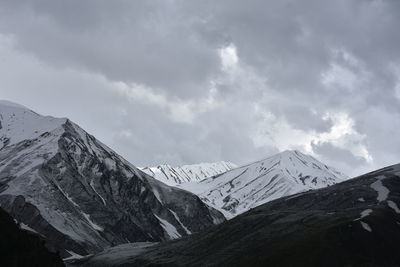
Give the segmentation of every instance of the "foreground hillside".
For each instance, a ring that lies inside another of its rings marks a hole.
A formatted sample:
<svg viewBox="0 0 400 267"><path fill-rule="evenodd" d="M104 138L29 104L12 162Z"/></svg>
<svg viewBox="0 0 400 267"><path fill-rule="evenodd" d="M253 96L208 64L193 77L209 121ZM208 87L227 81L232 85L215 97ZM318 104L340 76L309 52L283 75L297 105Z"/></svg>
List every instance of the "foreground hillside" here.
<svg viewBox="0 0 400 267"><path fill-rule="evenodd" d="M152 245L146 244L136 244L113 248L104 254L87 258L75 264L81 266L400 266L400 256L398 246L400 239L400 164L392 166L325 188L278 199L253 209L222 224L200 233L177 240Z"/></svg>
<svg viewBox="0 0 400 267"><path fill-rule="evenodd" d="M203 230L224 220L223 214L207 206L195 195L180 189L168 186L143 173L120 156L70 120L40 115L22 106L0 100L0 206L8 212L12 217L28 226L46 238L50 247L55 251L60 251L63 258L77 254L84 255L101 251L106 247L129 242L169 240Z"/></svg>
<svg viewBox="0 0 400 267"><path fill-rule="evenodd" d="M0 209L0 266L46 266L53 267L64 266L64 265L59 255L49 252L45 245L44 241L37 235L25 230L22 230L14 221L12 217L7 214L4 210Z"/></svg>
<svg viewBox="0 0 400 267"><path fill-rule="evenodd" d="M313 189L318 189L338 183L349 178L345 175L309 156L297 151L285 151L259 161L249 164L203 180L197 183L186 183L179 185L179 187L196 194L207 204L223 212L227 218L231 218L248 210L255 207L278 198Z"/></svg>

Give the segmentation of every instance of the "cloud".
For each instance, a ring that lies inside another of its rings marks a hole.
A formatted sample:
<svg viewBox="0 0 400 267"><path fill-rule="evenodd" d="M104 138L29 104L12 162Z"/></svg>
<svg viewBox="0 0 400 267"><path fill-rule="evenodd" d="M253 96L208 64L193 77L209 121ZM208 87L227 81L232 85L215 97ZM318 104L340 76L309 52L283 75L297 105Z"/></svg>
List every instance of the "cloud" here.
<svg viewBox="0 0 400 267"><path fill-rule="evenodd" d="M299 149L340 167L351 175L398 162L400 156L400 143L393 137L399 135L400 107L400 37L398 33L400 1L344 0L324 2L315 0L297 1L288 0L280 1L179 1L68 1L32 0L16 1L6 0L0 3L0 97L19 102L45 114L70 117L135 164L144 166L167 162L171 164L193 163L201 161L230 160L240 164L250 162L287 148Z"/></svg>

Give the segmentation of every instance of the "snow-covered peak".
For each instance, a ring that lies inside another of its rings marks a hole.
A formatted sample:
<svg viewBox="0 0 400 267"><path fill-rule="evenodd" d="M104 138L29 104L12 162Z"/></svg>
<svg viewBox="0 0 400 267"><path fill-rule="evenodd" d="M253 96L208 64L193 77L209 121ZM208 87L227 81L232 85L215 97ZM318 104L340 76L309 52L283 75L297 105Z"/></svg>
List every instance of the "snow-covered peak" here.
<svg viewBox="0 0 400 267"><path fill-rule="evenodd" d="M155 167L147 167L141 168L142 171L167 184L174 186L182 183L191 182L197 182L209 177L215 176L230 170L236 168L236 165L230 162L220 161L221 162L207 163L203 163L173 167L167 164L163 164Z"/></svg>
<svg viewBox="0 0 400 267"><path fill-rule="evenodd" d="M29 110L28 108L20 104L16 103L6 100L1 100L0 98L0 106L6 106L12 108L16 108Z"/></svg>
<svg viewBox="0 0 400 267"><path fill-rule="evenodd" d="M42 116L31 110L21 105L4 100L0 100L0 149L8 145L12 145L24 140L30 140L36 138L46 132L50 132L59 127L66 122L66 119L56 118L48 116Z"/></svg>
<svg viewBox="0 0 400 267"><path fill-rule="evenodd" d="M40 115L22 106L5 101L1 101L0 106L0 206L13 214L14 218L35 230L46 239L54 251L60 251L64 257L74 253L83 255L101 250L108 246L127 242L144 241L159 241L178 237L203 230L207 227L224 221L222 214L201 202L196 196L186 191L168 186L145 174L70 120Z"/></svg>
<svg viewBox="0 0 400 267"><path fill-rule="evenodd" d="M262 166L270 164L274 164L274 168L280 168L284 172L286 172L290 175L320 177L333 176L334 180L341 181L349 178L342 173L333 168L326 165L322 163L313 157L305 154L297 150L286 150L277 154L255 163L249 165L253 165L258 163Z"/></svg>
<svg viewBox="0 0 400 267"><path fill-rule="evenodd" d="M332 168L320 162L314 158L297 151L285 151L259 161L225 172L220 175L208 178L198 182L184 183L178 186L192 192L200 196L204 202L224 212L225 216L229 218L272 200L285 196L312 189L320 188L344 181L348 177Z"/></svg>

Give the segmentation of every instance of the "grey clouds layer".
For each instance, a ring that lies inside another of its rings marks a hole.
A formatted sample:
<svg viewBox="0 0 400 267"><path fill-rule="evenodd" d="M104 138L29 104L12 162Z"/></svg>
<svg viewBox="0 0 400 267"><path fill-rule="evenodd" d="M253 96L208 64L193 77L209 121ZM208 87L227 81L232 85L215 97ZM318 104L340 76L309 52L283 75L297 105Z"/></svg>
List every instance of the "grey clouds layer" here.
<svg viewBox="0 0 400 267"><path fill-rule="evenodd" d="M149 166L167 163L176 165L225 160L241 165L286 149L296 149L315 156L352 176L399 161L400 141L394 137L400 135L400 38L398 34L400 3L396 1L343 0L335 1L148 1L144 2L120 1L14 1L2 0L0 4L0 97L26 105L43 114L69 117L138 166Z"/></svg>

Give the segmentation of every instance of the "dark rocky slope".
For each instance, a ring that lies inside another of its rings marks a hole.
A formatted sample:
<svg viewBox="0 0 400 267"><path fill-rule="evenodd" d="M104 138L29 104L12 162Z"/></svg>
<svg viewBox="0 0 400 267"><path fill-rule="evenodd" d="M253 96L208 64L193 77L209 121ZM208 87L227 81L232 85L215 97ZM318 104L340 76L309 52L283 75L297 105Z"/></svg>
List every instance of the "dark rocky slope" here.
<svg viewBox="0 0 400 267"><path fill-rule="evenodd" d="M251 210L231 220L200 233L177 240L139 248L135 247L130 250L124 246L123 253L119 253L118 262L112 257L103 257L100 262L96 256L80 261L77 265L90 266L400 266L400 255L397 250L400 239L400 164L392 166L325 188L278 199ZM118 250L118 246L113 249L114 255Z"/></svg>
<svg viewBox="0 0 400 267"><path fill-rule="evenodd" d="M41 267L45 266L52 267L64 266L63 262L58 254L49 252L45 246L45 242L39 236L24 230L20 229L11 216L8 215L4 210L0 209L0 266L15 267L31 266L32 267Z"/></svg>

